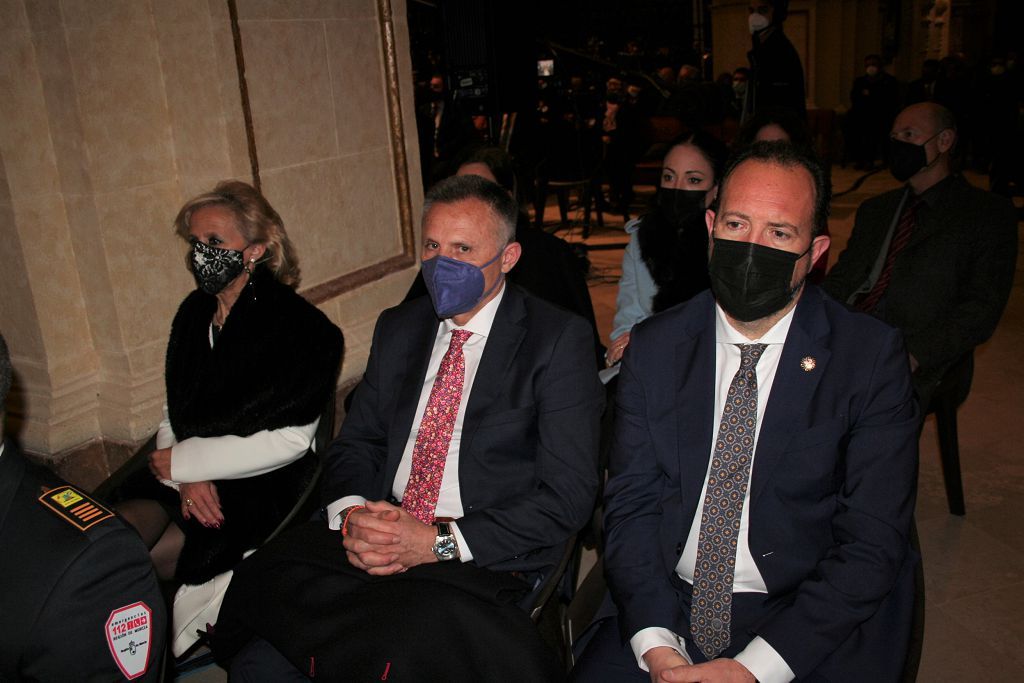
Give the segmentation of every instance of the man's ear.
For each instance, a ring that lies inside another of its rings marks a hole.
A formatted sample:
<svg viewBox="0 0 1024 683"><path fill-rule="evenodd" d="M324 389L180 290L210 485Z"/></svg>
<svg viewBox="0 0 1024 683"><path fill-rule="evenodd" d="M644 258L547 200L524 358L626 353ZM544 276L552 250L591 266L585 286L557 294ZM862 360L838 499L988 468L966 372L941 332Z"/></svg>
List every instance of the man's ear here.
<svg viewBox="0 0 1024 683"><path fill-rule="evenodd" d="M705 214L705 218L709 236L709 240L711 237L713 232L714 224L716 213L713 209L708 208Z"/></svg>
<svg viewBox="0 0 1024 683"><path fill-rule="evenodd" d="M517 242L511 242L504 248L501 260L501 269L503 273L508 273L515 265L518 261L521 255L521 245Z"/></svg>
<svg viewBox="0 0 1024 683"><path fill-rule="evenodd" d="M939 151L943 153L948 152L952 149L955 143L957 135L953 129L947 128L940 132L937 139Z"/></svg>
<svg viewBox="0 0 1024 683"><path fill-rule="evenodd" d="M826 235L819 235L813 239L811 253L811 266L818 261L819 257L823 254L826 253L830 245L830 237Z"/></svg>

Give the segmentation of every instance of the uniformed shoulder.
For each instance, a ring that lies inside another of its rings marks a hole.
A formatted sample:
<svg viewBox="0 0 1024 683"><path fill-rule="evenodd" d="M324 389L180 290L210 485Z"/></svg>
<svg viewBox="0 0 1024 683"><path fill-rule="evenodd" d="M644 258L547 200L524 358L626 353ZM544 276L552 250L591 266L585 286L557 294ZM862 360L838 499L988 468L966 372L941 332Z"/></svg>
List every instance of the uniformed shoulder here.
<svg viewBox="0 0 1024 683"><path fill-rule="evenodd" d="M112 510L80 489L67 483L52 487L40 487L40 494L36 499L36 503L52 515L54 520L67 525L81 532L85 532L105 522L114 522L116 527L121 525Z"/></svg>
<svg viewBox="0 0 1024 683"><path fill-rule="evenodd" d="M111 532L127 528L126 524L109 507L81 489L62 480L43 466L26 462L25 478L22 483L20 505L26 506L39 528L47 530L58 537L88 543Z"/></svg>

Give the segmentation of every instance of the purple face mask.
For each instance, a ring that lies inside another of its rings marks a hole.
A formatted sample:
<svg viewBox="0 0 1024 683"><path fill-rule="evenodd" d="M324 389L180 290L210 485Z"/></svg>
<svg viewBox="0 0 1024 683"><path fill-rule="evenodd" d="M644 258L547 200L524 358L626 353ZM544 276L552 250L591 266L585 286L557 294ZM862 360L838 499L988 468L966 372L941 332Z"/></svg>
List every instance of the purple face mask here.
<svg viewBox="0 0 1024 683"><path fill-rule="evenodd" d="M481 300L490 294L501 282L503 278L498 278L490 290L484 291L485 281L483 269L495 262L502 254L504 250L500 250L496 256L481 266L440 255L421 262L421 269L425 284L438 317L444 319L469 311Z"/></svg>

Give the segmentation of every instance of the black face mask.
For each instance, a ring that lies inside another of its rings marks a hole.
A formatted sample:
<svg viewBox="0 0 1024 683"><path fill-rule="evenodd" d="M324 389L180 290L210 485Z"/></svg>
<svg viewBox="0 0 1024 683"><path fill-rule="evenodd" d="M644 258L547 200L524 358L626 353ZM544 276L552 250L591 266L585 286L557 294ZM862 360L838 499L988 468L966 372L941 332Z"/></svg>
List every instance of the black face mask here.
<svg viewBox="0 0 1024 683"><path fill-rule="evenodd" d="M761 319L781 310L790 303L803 284L803 279L795 286L791 285L794 265L811 247L799 254L747 242L713 238L713 249L709 264L709 272L712 290L718 303L726 313L738 321L747 322Z"/></svg>
<svg viewBox="0 0 1024 683"><path fill-rule="evenodd" d="M697 213L704 214L707 190L689 190L659 187L656 198L658 211L665 219L669 223L678 230L682 227Z"/></svg>
<svg viewBox="0 0 1024 683"><path fill-rule="evenodd" d="M889 169L894 178L903 183L928 165L925 145L940 134L937 133L919 145L890 138L889 151Z"/></svg>
<svg viewBox="0 0 1024 683"><path fill-rule="evenodd" d="M191 255L192 273L200 289L209 294L215 295L221 291L245 270L244 256L242 251L213 247L195 240Z"/></svg>

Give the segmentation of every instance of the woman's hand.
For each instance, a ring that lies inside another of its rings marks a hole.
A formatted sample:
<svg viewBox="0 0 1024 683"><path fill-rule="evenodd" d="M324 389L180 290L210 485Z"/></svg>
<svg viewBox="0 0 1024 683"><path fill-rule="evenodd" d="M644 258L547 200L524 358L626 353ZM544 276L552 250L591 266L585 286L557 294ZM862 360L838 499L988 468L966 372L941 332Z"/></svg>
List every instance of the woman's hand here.
<svg viewBox="0 0 1024 683"><path fill-rule="evenodd" d="M611 345L605 354L607 366L610 367L621 360L624 350L628 346L630 339L630 332L627 331L612 341Z"/></svg>
<svg viewBox="0 0 1024 683"><path fill-rule="evenodd" d="M154 476L161 480L171 481L171 458L172 448L164 448L158 449L152 452L149 457L149 467Z"/></svg>
<svg viewBox="0 0 1024 683"><path fill-rule="evenodd" d="M181 499L181 508L183 516L187 519L194 517L203 525L209 527L219 528L224 520L216 487L212 482L208 481L188 483L179 484L179 492Z"/></svg>

